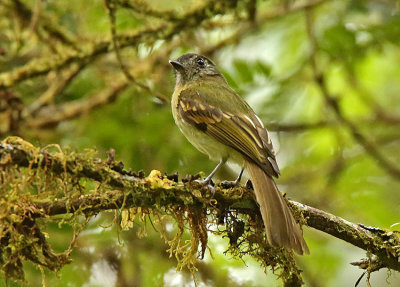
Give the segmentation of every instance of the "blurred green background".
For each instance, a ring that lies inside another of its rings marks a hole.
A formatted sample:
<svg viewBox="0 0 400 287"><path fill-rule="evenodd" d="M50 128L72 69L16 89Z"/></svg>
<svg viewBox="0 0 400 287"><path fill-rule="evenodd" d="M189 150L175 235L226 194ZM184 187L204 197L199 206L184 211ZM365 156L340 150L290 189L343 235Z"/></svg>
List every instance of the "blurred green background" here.
<svg viewBox="0 0 400 287"><path fill-rule="evenodd" d="M354 124L357 128L395 168L400 169L400 2L380 0L362 1L241 1L214 13L219 1L115 1L116 34L128 37L139 31L181 21L181 27L169 38L145 39L120 49L123 64L134 76L136 82L126 80L112 48L109 11L103 1L24 1L0 0L0 136L18 135L40 146L56 143L80 151L95 147L104 158L110 148L116 149L116 160L122 160L127 168L148 173L153 169L183 175L211 171L215 164L189 144L174 124L168 100L174 89L174 75L167 61L187 52L196 52L208 55L223 72L231 86L245 98L270 130L282 175L277 182L290 198L334 214L353 222L400 231L400 178L390 172L364 149L327 103L314 76L310 56L315 59L318 71L323 74L329 92L337 101L342 115ZM175 272L176 262L168 257L166 245L150 225L139 224L117 236L115 227L103 228L111 223L114 213L104 213L92 219L81 235L72 256L73 262L62 269L58 275L45 271L47 286L193 286L192 278L186 272ZM349 263L365 257L365 252L340 240L306 227L305 236L312 255L297 258L307 286L353 286L363 272ZM250 258L235 260L224 254L229 240L211 237L209 243L214 259L208 255L199 265L199 286L279 286L280 282L269 270L265 276L259 265ZM68 225L49 224L46 230L55 251L61 252L67 248L72 236L72 230ZM400 286L399 274L384 269L371 275L371 286ZM84 54L101 41L111 43L107 51L58 66L57 62L80 53ZM26 262L26 286L41 286L41 271L35 266ZM86 105L116 85L127 82L126 87L113 97L95 106ZM39 70L41 66L51 68L33 76L21 77L22 69L31 65ZM233 180L238 170L226 167L216 178ZM202 7L212 7L199 18L181 17ZM136 234L145 227L149 236L142 238ZM20 79L5 85L11 74ZM22 282L9 282L10 286L20 286ZM310 39L310 32L316 43L314 48ZM62 31L64 36L59 36L53 31ZM363 279L359 286L368 286Z"/></svg>

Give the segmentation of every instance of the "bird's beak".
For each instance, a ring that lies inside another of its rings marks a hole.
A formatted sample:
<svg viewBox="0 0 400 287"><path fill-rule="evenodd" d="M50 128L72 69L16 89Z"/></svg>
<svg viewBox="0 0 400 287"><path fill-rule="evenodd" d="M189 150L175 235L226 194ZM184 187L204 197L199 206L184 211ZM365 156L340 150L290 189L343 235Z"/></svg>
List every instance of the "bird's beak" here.
<svg viewBox="0 0 400 287"><path fill-rule="evenodd" d="M180 63L176 61L170 60L169 63L173 66L175 70L179 72L183 72L184 70L184 66Z"/></svg>

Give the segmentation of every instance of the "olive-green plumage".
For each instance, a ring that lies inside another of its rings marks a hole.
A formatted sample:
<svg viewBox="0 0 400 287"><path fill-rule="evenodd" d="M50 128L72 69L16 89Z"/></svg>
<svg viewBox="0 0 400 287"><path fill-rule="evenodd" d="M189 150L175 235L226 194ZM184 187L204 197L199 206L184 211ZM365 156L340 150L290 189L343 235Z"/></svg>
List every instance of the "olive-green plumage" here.
<svg viewBox="0 0 400 287"><path fill-rule="evenodd" d="M228 84L223 76L209 59L203 56L192 54L186 54L171 62L176 72L176 83L171 103L173 115L176 123L182 132L197 149L211 158L221 162L232 161L239 164L247 169L253 183L257 200L259 204L267 235L268 242L274 246L292 249L300 254L309 253L307 245L304 240L300 229L293 217L286 203L276 186L273 177L278 177L280 173L270 137L262 123L251 108Z"/></svg>

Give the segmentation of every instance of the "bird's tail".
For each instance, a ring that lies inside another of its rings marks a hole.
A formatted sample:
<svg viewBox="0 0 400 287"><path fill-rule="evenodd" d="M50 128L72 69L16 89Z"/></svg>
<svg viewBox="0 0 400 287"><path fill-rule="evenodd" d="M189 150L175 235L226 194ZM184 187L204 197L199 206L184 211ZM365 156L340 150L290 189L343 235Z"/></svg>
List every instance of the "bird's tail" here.
<svg viewBox="0 0 400 287"><path fill-rule="evenodd" d="M246 161L245 166L249 173L254 189L257 201L260 205L260 209L265 227L268 241L270 245L278 247L284 247L290 249L292 249L299 254L309 254L309 249L303 237L299 226L296 222L284 199L280 193L273 179L269 176L258 166L252 162Z"/></svg>

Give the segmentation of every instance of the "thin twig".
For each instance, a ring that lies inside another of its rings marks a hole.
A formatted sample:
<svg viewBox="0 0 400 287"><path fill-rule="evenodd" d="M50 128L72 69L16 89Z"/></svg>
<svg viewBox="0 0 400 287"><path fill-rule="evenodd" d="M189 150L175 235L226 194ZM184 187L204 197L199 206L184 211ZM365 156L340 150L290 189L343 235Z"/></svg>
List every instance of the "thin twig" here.
<svg viewBox="0 0 400 287"><path fill-rule="evenodd" d="M28 118L33 115L40 110L43 106L47 105L52 102L53 102L56 95L61 93L82 70L85 65L81 64L76 65L72 65L70 69L61 71L60 72L57 80L52 81L48 88L42 95L26 108L23 112L23 118Z"/></svg>
<svg viewBox="0 0 400 287"><path fill-rule="evenodd" d="M116 10L116 3L112 0L104 0L107 8L110 20L110 27L113 46L117 60L119 64L121 70L127 79L142 89L150 93L156 94L159 99L164 102L167 102L167 97L159 92L153 92L151 88L147 85L136 80L132 73L128 69L123 60L121 55L117 36L116 27L116 18L115 14Z"/></svg>
<svg viewBox="0 0 400 287"><path fill-rule="evenodd" d="M134 82L132 83L136 83L136 81L134 77L129 71L123 62L122 59L120 52L117 38L116 25L116 18L115 14L116 10L115 4L113 0L104 0L105 2L106 7L107 7L110 20L111 37L112 37L113 46L116 56L117 59L121 69L128 80Z"/></svg>

